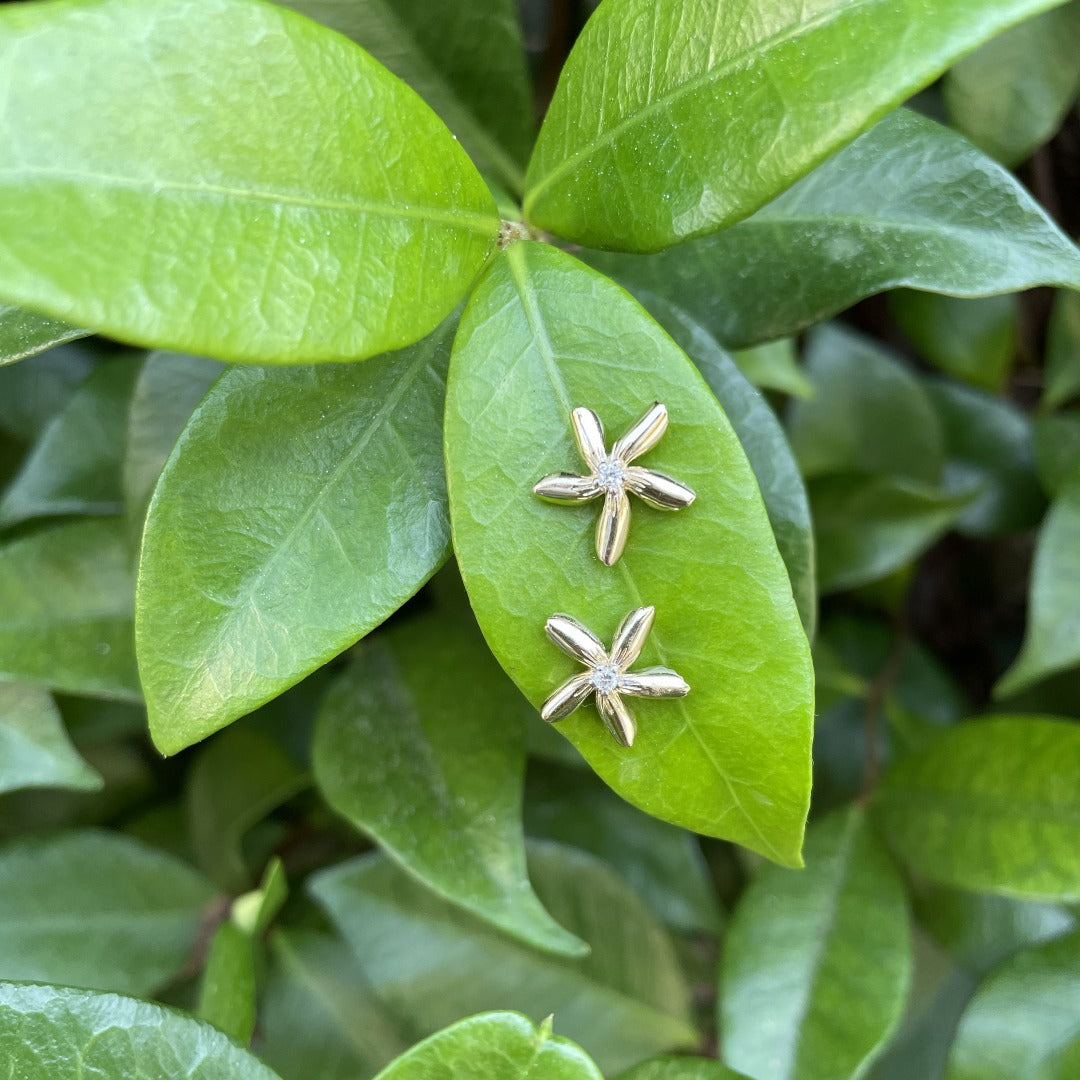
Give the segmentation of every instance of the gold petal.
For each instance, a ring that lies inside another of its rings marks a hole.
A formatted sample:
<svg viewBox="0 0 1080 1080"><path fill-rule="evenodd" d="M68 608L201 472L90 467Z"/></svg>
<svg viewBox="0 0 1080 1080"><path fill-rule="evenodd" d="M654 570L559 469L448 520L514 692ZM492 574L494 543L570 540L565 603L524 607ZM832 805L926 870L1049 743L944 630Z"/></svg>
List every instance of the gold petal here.
<svg viewBox="0 0 1080 1080"><path fill-rule="evenodd" d="M652 627L655 615L654 606L644 606L631 611L624 619L615 633L611 650L611 661L620 672L625 671L638 657Z"/></svg>
<svg viewBox="0 0 1080 1080"><path fill-rule="evenodd" d="M545 476L533 487L533 492L542 498L560 501L582 502L591 500L600 494L602 490L593 477L562 473Z"/></svg>
<svg viewBox="0 0 1080 1080"><path fill-rule="evenodd" d="M555 614L548 619L545 625L545 630L550 639L565 652L580 663L592 666L608 662L606 649L590 630L570 616Z"/></svg>
<svg viewBox="0 0 1080 1080"><path fill-rule="evenodd" d="M631 467L626 470L625 487L654 507L663 510L677 510L691 505L697 497L692 489L676 480L659 472L639 467Z"/></svg>
<svg viewBox="0 0 1080 1080"><path fill-rule="evenodd" d="M634 696L652 698L684 697L691 689L684 679L673 670L663 667L651 667L635 672L625 673L620 680L619 692Z"/></svg>
<svg viewBox="0 0 1080 1080"><path fill-rule="evenodd" d="M571 414L573 428L580 454L591 470L595 471L599 464L607 458L604 442L604 434L602 424L595 412L586 408L575 408Z"/></svg>
<svg viewBox="0 0 1080 1080"><path fill-rule="evenodd" d="M598 557L605 565L610 566L617 562L625 546L630 522L630 510L629 501L625 492L621 489L616 492L607 492L597 527L596 538L596 548Z"/></svg>
<svg viewBox="0 0 1080 1080"><path fill-rule="evenodd" d="M543 720L550 722L556 722L570 715L586 700L594 688L591 682L589 673L582 673L572 677L559 686L548 698L542 707L540 715Z"/></svg>
<svg viewBox="0 0 1080 1080"><path fill-rule="evenodd" d="M598 709L608 731L620 746L627 748L632 746L636 735L637 727L635 719L617 693L607 694L598 693L596 697Z"/></svg>
<svg viewBox="0 0 1080 1080"><path fill-rule="evenodd" d="M666 407L656 401L646 412L615 444L612 450L612 456L623 462L627 463L644 454L658 443L668 426L668 413Z"/></svg>

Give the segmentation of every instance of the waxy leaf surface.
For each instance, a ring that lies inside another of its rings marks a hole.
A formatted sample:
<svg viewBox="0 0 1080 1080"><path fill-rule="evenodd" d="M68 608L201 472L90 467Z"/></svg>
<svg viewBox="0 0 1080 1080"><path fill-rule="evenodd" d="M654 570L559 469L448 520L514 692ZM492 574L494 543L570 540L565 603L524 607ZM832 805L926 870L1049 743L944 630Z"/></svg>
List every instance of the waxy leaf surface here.
<svg viewBox="0 0 1080 1080"><path fill-rule="evenodd" d="M607 0L589 20L563 70L529 166L525 206L530 222L577 242L630 251L653 251L739 221L768 201L966 53L1013 23L1054 6L1061 0L955 0L928 6L921 0L775 0L767 4L718 0Z"/></svg>
<svg viewBox="0 0 1080 1080"><path fill-rule="evenodd" d="M136 624L140 668L152 735L162 752L175 753L276 696L371 630L410 597L446 558L449 536L440 443L448 333L445 328L414 346L358 365L285 368L233 368L214 385L187 425L166 466L150 506L140 560Z"/></svg>
<svg viewBox="0 0 1080 1080"><path fill-rule="evenodd" d="M11 87L0 112L0 296L135 343L253 362L352 360L409 344L433 329L457 303L493 245L499 224L492 198L464 151L421 99L352 42L289 11L254 0L60 0L42 5L5 5L0 12L0 65Z"/></svg>
<svg viewBox="0 0 1080 1080"><path fill-rule="evenodd" d="M1080 252L1015 178L956 133L908 110L898 110L747 220L722 232L649 257L590 252L583 257L633 290L646 289L672 299L710 329L723 344L732 348L791 335L875 293L898 285L961 296L983 296L1054 283L1080 289Z"/></svg>
<svg viewBox="0 0 1080 1080"><path fill-rule="evenodd" d="M0 303L0 365L16 362L36 355L55 346L87 335L87 331L67 325L61 321L13 306Z"/></svg>
<svg viewBox="0 0 1080 1080"><path fill-rule="evenodd" d="M687 698L633 701L641 727L635 745L624 751L608 735L590 703L558 726L617 793L653 815L702 833L733 839L785 864L797 865L808 797L812 674L807 643L752 471L724 411L686 356L628 295L569 256L545 246L519 242L491 267L467 306L456 340L447 400L446 453L455 549L470 599L493 653L536 707L578 667L550 643L543 632L546 618L559 612L574 616L607 641L628 611L653 604L657 619L639 663L673 667L692 687ZM676 477L698 492L695 504L670 515L636 502L625 553L613 568L599 563L594 548L598 504L552 505L537 499L531 488L544 475L579 468L570 422L571 409L581 406L596 410L611 441L628 429L655 400L666 405L672 421L662 440L639 462Z"/></svg>

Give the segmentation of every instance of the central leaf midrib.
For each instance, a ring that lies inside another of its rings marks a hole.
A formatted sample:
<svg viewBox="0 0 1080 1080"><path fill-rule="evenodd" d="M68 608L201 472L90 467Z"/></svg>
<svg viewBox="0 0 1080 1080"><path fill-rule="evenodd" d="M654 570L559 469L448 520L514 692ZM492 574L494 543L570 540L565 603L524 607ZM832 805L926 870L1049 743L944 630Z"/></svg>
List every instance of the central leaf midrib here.
<svg viewBox="0 0 1080 1080"><path fill-rule="evenodd" d="M546 325L528 281L528 271L525 261L524 244L520 242L509 247L505 254L524 312L553 389L568 415L572 409L570 397L557 365L554 351ZM690 731L710 765L723 782L735 807L766 849L780 862L785 862L781 854L762 832L737 795L733 781L716 759L696 728L683 699L675 699L672 704L680 714L684 730ZM643 603L642 595L626 563L621 561L618 567L640 607ZM662 663L667 664L667 655L659 637L654 631L649 639Z"/></svg>

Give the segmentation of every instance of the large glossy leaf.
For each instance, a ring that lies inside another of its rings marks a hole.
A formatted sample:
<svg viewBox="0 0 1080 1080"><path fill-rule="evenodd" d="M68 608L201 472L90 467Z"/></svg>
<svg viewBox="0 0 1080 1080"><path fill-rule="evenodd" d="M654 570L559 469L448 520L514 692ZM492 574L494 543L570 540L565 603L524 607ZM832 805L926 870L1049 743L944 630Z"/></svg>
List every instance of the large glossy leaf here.
<svg viewBox="0 0 1080 1080"><path fill-rule="evenodd" d="M578 242L631 251L653 251L741 220L769 200L967 52L1011 24L1055 5L1059 0L955 0L929 8L916 0L816 0L809 4L786 0L764 6L705 0L609 0L590 19L565 66L528 168L525 209L532 223Z"/></svg>
<svg viewBox="0 0 1080 1080"><path fill-rule="evenodd" d="M142 994L150 992L181 970L194 945L204 906L214 897L210 884L181 861L115 833L81 829L44 838L23 838L0 847L0 978L47 982Z"/></svg>
<svg viewBox="0 0 1080 1080"><path fill-rule="evenodd" d="M306 931L276 931L271 938L271 966L260 999L261 1029L259 1055L286 1080L365 1080L406 1049L411 1040L405 1026L377 999L359 964L344 942L328 934Z"/></svg>
<svg viewBox="0 0 1080 1080"><path fill-rule="evenodd" d="M931 880L964 888L1034 899L1076 899L1080 894L1080 853L1075 842L1076 820L1080 810L1080 725L1040 717L1003 716L962 724L945 732L923 750L904 758L890 770L875 797L876 818L889 841L914 870Z"/></svg>
<svg viewBox="0 0 1080 1080"><path fill-rule="evenodd" d="M1071 1080L1080 1070L1080 933L1038 947L1021 951L995 971L979 988L962 1018L948 1062L947 1080Z"/></svg>
<svg viewBox="0 0 1080 1080"><path fill-rule="evenodd" d="M1030 586L1028 623L1020 655L995 687L995 695L1004 696L1014 693L1052 674L1080 663L1080 474L1066 483L1054 501L1039 534Z"/></svg>
<svg viewBox="0 0 1080 1080"><path fill-rule="evenodd" d="M899 286L963 296L983 296L1057 282L1080 289L1080 253L1015 178L956 134L915 113L899 109L748 220L722 233L649 257L588 253L587 260L633 289L644 288L669 297L687 309L729 347L789 336L873 293Z"/></svg>
<svg viewBox="0 0 1080 1080"><path fill-rule="evenodd" d="M464 152L422 100L353 43L290 12L253 0L107 0L88 9L78 0L5 7L0 12L0 64L13 88L0 119L0 296L137 343L247 361L351 360L408 344L433 329L457 303L494 243L499 224L492 198Z"/></svg>
<svg viewBox="0 0 1080 1080"><path fill-rule="evenodd" d="M445 328L415 346L360 365L279 369L234 368L218 381L191 418L166 466L149 509L140 562L136 619L139 662L153 739L163 752L175 753L279 694L368 632L414 593L446 557L449 534L439 436L450 331Z"/></svg>
<svg viewBox="0 0 1080 1080"><path fill-rule="evenodd" d="M119 513L122 509L121 470L130 400L142 357L115 358L98 366L48 424L0 501L0 528L35 517L71 514L100 515Z"/></svg>
<svg viewBox="0 0 1080 1080"><path fill-rule="evenodd" d="M589 704L558 727L616 792L652 814L700 832L732 838L783 863L798 864L808 792L812 695L809 650L751 468L723 411L684 354L623 291L563 253L543 245L518 242L491 268L470 301L457 335L447 400L446 453L456 553L481 628L500 662L536 706L574 671L572 662L549 643L542 630L549 615L565 611L608 638L628 611L654 604L657 622L642 655L642 664L659 662L678 671L693 688L685 699L649 701L636 705L642 726L633 749L617 747ZM578 468L569 419L573 407L596 409L612 437L621 434L657 399L670 410L671 428L643 462L677 477L698 492L694 505L671 516L637 504L625 553L613 569L595 556L596 506L548 505L530 489L543 475Z"/></svg>
<svg viewBox="0 0 1080 1080"><path fill-rule="evenodd" d="M1072 292L1062 291L1055 302L1048 330L1044 395L1042 404L1049 409L1057 407L1080 393L1080 295Z"/></svg>
<svg viewBox="0 0 1080 1080"><path fill-rule="evenodd" d="M602 1080L598 1068L580 1048L566 1039L552 1036L550 1018L538 1028L524 1016L507 1012L494 1012L461 1021L422 1042L379 1074L379 1080L429 1080L436 1076L452 1077L456 1080L553 1080Z"/></svg>
<svg viewBox="0 0 1080 1080"><path fill-rule="evenodd" d="M1080 70L1074 45L1080 38L1080 4L1071 2L1010 29L956 64L943 81L943 97L951 122L987 153L1011 167L1021 162L1053 135L1080 92Z"/></svg>
<svg viewBox="0 0 1080 1080"><path fill-rule="evenodd" d="M808 637L813 638L817 609L813 536L808 499L800 471L782 427L763 396L755 390L729 354L716 341L711 334L678 307L659 297L642 294L641 300L682 349L690 356L717 398L740 441L756 477L779 551L787 568L794 596Z"/></svg>
<svg viewBox="0 0 1080 1080"><path fill-rule="evenodd" d="M19 364L0 368L0 430L22 442L32 442L37 438L55 414L62 408L76 388L92 371L96 356L93 350L83 345L71 345L52 349L36 358L33 365Z"/></svg>
<svg viewBox="0 0 1080 1080"><path fill-rule="evenodd" d="M524 180L523 166L533 141L534 109L516 4L511 0L457 0L450 4L419 0L285 0L287 5L351 37L419 93L456 135L479 168L519 194Z"/></svg>
<svg viewBox="0 0 1080 1080"><path fill-rule="evenodd" d="M0 546L0 680L29 682L73 693L137 699L139 695L134 656L131 613L133 588L129 554L121 520L84 520L29 534Z"/></svg>
<svg viewBox="0 0 1080 1080"><path fill-rule="evenodd" d="M157 1080L275 1080L277 1076L211 1026L161 1006L120 996L58 987L0 984L0 1056L12 1077L29 1078L93 1076Z"/></svg>
<svg viewBox="0 0 1080 1080"><path fill-rule="evenodd" d="M532 892L527 876L521 809L528 705L495 663L468 613L442 612L394 627L365 644L359 656L328 691L317 723L313 754L316 781L328 803L378 842L403 868L437 893L533 946L568 955L582 955L585 945L553 921Z"/></svg>
<svg viewBox="0 0 1080 1080"><path fill-rule="evenodd" d="M153 489L174 445L198 403L225 369L220 362L199 357L155 351L147 356L135 384L129 412L122 476L125 512L135 531L141 532Z"/></svg>
<svg viewBox="0 0 1080 1080"><path fill-rule="evenodd" d="M722 1052L725 1062L759 1080L843 1080L861 1074L890 1036L903 1011L911 970L907 906L900 878L859 809L848 809L821 820L807 832L806 870L800 874L777 868L764 868L741 900L724 941L719 1002Z"/></svg>
<svg viewBox="0 0 1080 1080"><path fill-rule="evenodd" d="M372 856L323 872L313 880L313 892L349 940L378 995L422 1033L433 1032L464 1013L502 1007L537 1016L556 1015L560 1030L585 1048L605 1072L614 1072L652 1054L693 1044L696 1040L689 1013L689 992L668 936L648 910L614 873L589 855L556 845L538 844L531 847L530 873L538 894L555 917L589 943L593 950L587 958L574 960L542 953L515 942L422 888L384 859Z"/></svg>
<svg viewBox="0 0 1080 1080"><path fill-rule="evenodd" d="M101 777L76 752L65 730L59 713L50 695L39 687L0 682L0 793L30 787L67 788L78 790L98 790L102 785Z"/></svg>
<svg viewBox="0 0 1080 1080"><path fill-rule="evenodd" d="M88 331L70 326L60 321L17 307L0 303L0 365L27 359L59 344L86 336Z"/></svg>

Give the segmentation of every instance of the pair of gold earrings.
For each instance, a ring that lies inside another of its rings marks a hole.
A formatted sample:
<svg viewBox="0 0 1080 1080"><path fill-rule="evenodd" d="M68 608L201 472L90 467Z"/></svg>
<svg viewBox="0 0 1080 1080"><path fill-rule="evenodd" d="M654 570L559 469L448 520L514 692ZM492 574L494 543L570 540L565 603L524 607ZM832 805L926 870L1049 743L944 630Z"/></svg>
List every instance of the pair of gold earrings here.
<svg viewBox="0 0 1080 1080"><path fill-rule="evenodd" d="M603 565L612 566L620 559L627 540L631 518L630 493L657 509L672 511L690 506L696 495L689 487L666 475L631 463L654 447L666 431L669 417L665 406L657 402L607 451L602 423L592 409L575 408L570 417L579 452L589 472L584 475L561 473L546 476L534 486L533 493L547 500L577 503L603 498L596 534L596 553ZM646 605L630 612L622 621L608 650L584 624L567 615L555 614L546 621L545 632L556 645L588 669L564 682L548 698L540 711L543 719L554 723L567 717L594 694L597 709L611 735L620 746L631 747L638 727L622 696L660 698L685 696L691 688L676 672L664 667L651 667L636 672L628 670L638 657L653 625L656 609Z"/></svg>

